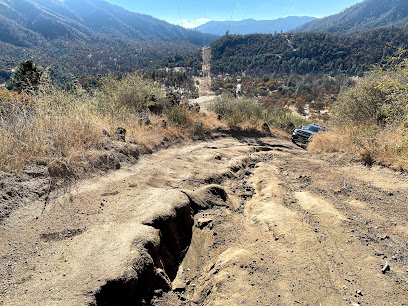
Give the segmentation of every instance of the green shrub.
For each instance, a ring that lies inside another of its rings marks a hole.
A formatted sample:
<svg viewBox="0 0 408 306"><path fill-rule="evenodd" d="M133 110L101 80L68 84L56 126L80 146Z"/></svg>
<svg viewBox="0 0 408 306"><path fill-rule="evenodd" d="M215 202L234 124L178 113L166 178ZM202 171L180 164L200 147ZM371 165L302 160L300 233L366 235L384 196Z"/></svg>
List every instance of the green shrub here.
<svg viewBox="0 0 408 306"><path fill-rule="evenodd" d="M389 59L385 65L378 67L369 73L362 79L358 81L356 86L342 93L334 106L333 112L334 114L333 118L336 123L345 124L358 124L375 123L382 124L387 123L400 124L407 121L408 109L408 80L407 76L408 72L408 59L402 57L405 52L401 51L400 56Z"/></svg>
<svg viewBox="0 0 408 306"><path fill-rule="evenodd" d="M345 124L355 123L360 124L368 122L377 122L381 117L381 107L386 101L386 94L378 88L378 80L375 76L371 75L359 81L355 87L349 89L343 93L335 104L333 110L333 118L336 123Z"/></svg>
<svg viewBox="0 0 408 306"><path fill-rule="evenodd" d="M256 121L263 119L263 114L264 110L255 100L246 98L235 98L224 95L219 97L210 105L210 109L217 114L225 118L232 125L236 125L240 123L246 122L250 122L256 125Z"/></svg>
<svg viewBox="0 0 408 306"><path fill-rule="evenodd" d="M159 85L159 84L149 80L144 79L140 74L130 74L119 80L111 76L104 80L104 84L98 106L101 111L105 113L117 114L138 113L145 111L151 102L151 97L157 100L157 103L164 103L165 92Z"/></svg>
<svg viewBox="0 0 408 306"><path fill-rule="evenodd" d="M180 106L174 106L176 107L172 107L165 110L165 113L167 117L169 122L175 125L182 126L180 125L185 125L188 121L188 117L187 110Z"/></svg>
<svg viewBox="0 0 408 306"><path fill-rule="evenodd" d="M305 126L308 124L312 123L312 121L308 120L304 117L300 115L293 113L289 111L285 111L281 109L277 108L278 109L268 109L268 110L265 115L265 122L266 122L270 125L279 128L285 128L287 127L289 123L291 123L295 125L295 127Z"/></svg>

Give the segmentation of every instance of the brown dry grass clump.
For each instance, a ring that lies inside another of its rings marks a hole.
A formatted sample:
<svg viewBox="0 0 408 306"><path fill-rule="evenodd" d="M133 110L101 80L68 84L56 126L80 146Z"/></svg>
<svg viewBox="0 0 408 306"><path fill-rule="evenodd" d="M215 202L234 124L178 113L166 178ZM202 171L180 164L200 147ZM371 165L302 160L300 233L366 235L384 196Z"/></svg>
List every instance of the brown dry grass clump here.
<svg viewBox="0 0 408 306"><path fill-rule="evenodd" d="M325 133L320 133L314 137L308 147L309 152L324 152L328 153L341 152L347 152L351 153L358 158L365 164L370 166L377 163L390 167L397 170L403 170L408 171L408 141L404 126L389 126L385 128L374 125L364 126L341 126L335 127Z"/></svg>
<svg viewBox="0 0 408 306"><path fill-rule="evenodd" d="M38 98L19 96L8 96L4 91L0 103L0 170L9 172L21 170L27 162L64 158L69 159L73 153L92 147L99 147L102 140L99 134L99 121L95 115L87 109L78 104L57 105L45 97ZM55 99L66 99L63 94L59 94Z"/></svg>
<svg viewBox="0 0 408 306"><path fill-rule="evenodd" d="M324 152L328 153L341 152L346 150L348 145L348 141L347 134L336 129L334 129L323 133L319 133L314 136L307 149L311 152Z"/></svg>
<svg viewBox="0 0 408 306"><path fill-rule="evenodd" d="M370 165L376 162L395 169L408 171L408 142L404 131L405 129L401 126L396 126L390 125L385 128L376 126L360 127L356 127L350 135L350 146L352 153L360 158L365 164Z"/></svg>

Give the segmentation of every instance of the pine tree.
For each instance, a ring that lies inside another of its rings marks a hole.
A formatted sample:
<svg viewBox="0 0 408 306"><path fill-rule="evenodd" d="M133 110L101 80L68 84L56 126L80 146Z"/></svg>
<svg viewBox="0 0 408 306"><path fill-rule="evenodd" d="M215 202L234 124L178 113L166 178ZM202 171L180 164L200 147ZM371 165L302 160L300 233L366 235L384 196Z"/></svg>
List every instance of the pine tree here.
<svg viewBox="0 0 408 306"><path fill-rule="evenodd" d="M12 77L8 89L15 91L19 93L23 92L34 93L38 91L41 82L46 75L44 69L32 60L25 60L20 63Z"/></svg>

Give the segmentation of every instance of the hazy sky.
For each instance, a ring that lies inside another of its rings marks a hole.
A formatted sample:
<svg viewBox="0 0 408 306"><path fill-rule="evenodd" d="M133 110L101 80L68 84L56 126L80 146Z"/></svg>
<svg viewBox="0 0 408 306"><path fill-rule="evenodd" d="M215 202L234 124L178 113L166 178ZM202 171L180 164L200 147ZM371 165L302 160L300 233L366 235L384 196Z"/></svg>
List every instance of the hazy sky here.
<svg viewBox="0 0 408 306"><path fill-rule="evenodd" d="M133 0L106 0L119 5L131 11L147 14L179 25L181 19L184 27L190 27L204 23L205 19L217 20L218 21L230 20L234 4L234 0ZM236 4L233 16L233 20L239 20L251 18L259 20L263 20L274 19L289 16L310 16L321 17L337 13L350 6L363 1L361 0L337 0L333 1L329 0L236 0ZM178 1L180 9L180 15L177 4Z"/></svg>

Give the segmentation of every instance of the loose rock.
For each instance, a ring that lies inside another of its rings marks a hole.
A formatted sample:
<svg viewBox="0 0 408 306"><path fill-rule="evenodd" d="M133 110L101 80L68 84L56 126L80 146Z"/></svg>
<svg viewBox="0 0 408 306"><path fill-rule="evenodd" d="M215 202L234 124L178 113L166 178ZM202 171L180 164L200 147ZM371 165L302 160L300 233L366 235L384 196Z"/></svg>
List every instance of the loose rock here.
<svg viewBox="0 0 408 306"><path fill-rule="evenodd" d="M177 278L173 281L172 286L172 290L176 292L184 292L186 288L186 284L185 281L184 281L179 278Z"/></svg>
<svg viewBox="0 0 408 306"><path fill-rule="evenodd" d="M262 130L268 133L270 133L270 128L268 124L268 123L265 122L262 126Z"/></svg>
<svg viewBox="0 0 408 306"><path fill-rule="evenodd" d="M391 269L389 264L388 263L387 261L382 269L382 273L384 274Z"/></svg>
<svg viewBox="0 0 408 306"><path fill-rule="evenodd" d="M197 221L197 227L201 229L202 229L207 226L212 224L212 219L208 218L199 218Z"/></svg>
<svg viewBox="0 0 408 306"><path fill-rule="evenodd" d="M102 131L103 135L109 138L110 138L110 135L108 131L104 129Z"/></svg>
<svg viewBox="0 0 408 306"><path fill-rule="evenodd" d="M126 133L126 129L120 127L116 129L115 134L116 139L119 141L125 142L126 140L125 141Z"/></svg>

